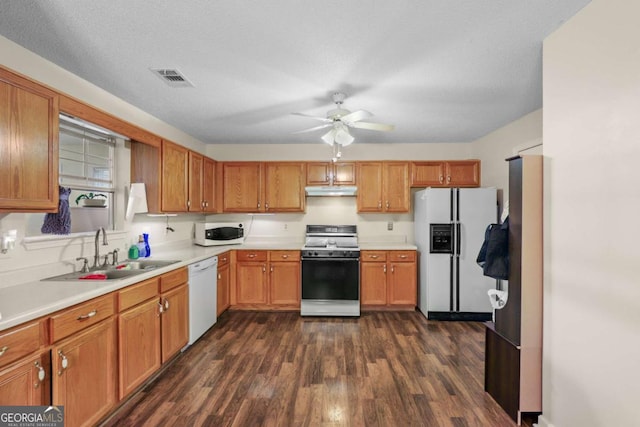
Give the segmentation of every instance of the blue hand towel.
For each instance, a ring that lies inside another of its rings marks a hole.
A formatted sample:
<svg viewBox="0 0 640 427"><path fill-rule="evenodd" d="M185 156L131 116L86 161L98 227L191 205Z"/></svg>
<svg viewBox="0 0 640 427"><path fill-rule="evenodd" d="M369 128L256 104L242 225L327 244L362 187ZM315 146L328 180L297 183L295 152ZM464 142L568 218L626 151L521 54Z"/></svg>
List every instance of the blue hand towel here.
<svg viewBox="0 0 640 427"><path fill-rule="evenodd" d="M71 219L69 205L69 196L71 192L71 188L65 188L61 186L59 188L59 198L58 213L46 213L41 232L47 234L70 234L71 228Z"/></svg>

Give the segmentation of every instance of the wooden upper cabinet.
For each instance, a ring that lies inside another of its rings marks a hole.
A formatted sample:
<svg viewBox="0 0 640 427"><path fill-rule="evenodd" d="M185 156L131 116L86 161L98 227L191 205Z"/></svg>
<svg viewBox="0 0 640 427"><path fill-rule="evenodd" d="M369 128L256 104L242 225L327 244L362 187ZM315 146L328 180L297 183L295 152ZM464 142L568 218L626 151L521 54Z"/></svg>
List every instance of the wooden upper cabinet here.
<svg viewBox="0 0 640 427"><path fill-rule="evenodd" d="M480 187L480 160L460 160L458 161L423 161L411 163L411 187Z"/></svg>
<svg viewBox="0 0 640 427"><path fill-rule="evenodd" d="M300 162L266 162L264 167L265 175L265 195L264 212L303 212L305 207L305 164Z"/></svg>
<svg viewBox="0 0 640 427"><path fill-rule="evenodd" d="M131 183L144 183L146 192L148 211L151 213L162 213L161 200L161 182L162 178L161 161L161 148L143 143L133 141L131 144Z"/></svg>
<svg viewBox="0 0 640 427"><path fill-rule="evenodd" d="M0 212L56 212L58 205L58 106L59 98L56 93L33 82L0 68L0 171L2 178L0 182Z"/></svg>
<svg viewBox="0 0 640 427"><path fill-rule="evenodd" d="M357 181L359 185L357 196L357 208L358 212L381 212L383 204L383 185L382 181L383 167L382 162L357 162Z"/></svg>
<svg viewBox="0 0 640 427"><path fill-rule="evenodd" d="M358 212L408 212L410 207L409 176L409 163L400 161L391 161L387 162L357 162L357 181L359 185L357 197L357 202Z"/></svg>
<svg viewBox="0 0 640 427"><path fill-rule="evenodd" d="M303 212L305 207L305 198L304 191L306 171L305 163L301 162L223 162L222 166L223 170L223 212Z"/></svg>
<svg viewBox="0 0 640 427"><path fill-rule="evenodd" d="M262 162L225 162L223 165L223 212L260 212L263 205L263 199L261 190L262 168Z"/></svg>
<svg viewBox="0 0 640 427"><path fill-rule="evenodd" d="M202 189L203 211L212 213L217 212L216 193L216 161L207 157L204 157L203 164L203 178Z"/></svg>
<svg viewBox="0 0 640 427"><path fill-rule="evenodd" d="M189 159L188 200L187 202L188 212L200 212L204 209L203 196L203 176L204 156L194 152L190 151L188 155Z"/></svg>
<svg viewBox="0 0 640 427"><path fill-rule="evenodd" d="M340 162L336 163L328 162L307 162L307 175L306 184L310 186L321 185L355 185L356 181L355 162Z"/></svg>
<svg viewBox="0 0 640 427"><path fill-rule="evenodd" d="M187 212L188 208L187 203L188 192L189 164L189 150L177 144L164 140L162 142L161 168L162 170L161 198L162 212Z"/></svg>
<svg viewBox="0 0 640 427"><path fill-rule="evenodd" d="M407 162L384 162L383 186L385 194L384 204L383 208L385 212L408 212L410 207L409 165Z"/></svg>
<svg viewBox="0 0 640 427"><path fill-rule="evenodd" d="M446 170L447 182L448 185L454 187L480 187L480 160L463 160L461 161L448 161Z"/></svg>

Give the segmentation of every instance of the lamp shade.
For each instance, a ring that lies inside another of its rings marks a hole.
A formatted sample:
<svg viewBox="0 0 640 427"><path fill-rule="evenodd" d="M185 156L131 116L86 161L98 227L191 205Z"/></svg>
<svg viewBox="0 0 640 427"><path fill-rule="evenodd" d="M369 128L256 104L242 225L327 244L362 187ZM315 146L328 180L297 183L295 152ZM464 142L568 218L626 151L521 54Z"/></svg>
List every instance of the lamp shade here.
<svg viewBox="0 0 640 427"><path fill-rule="evenodd" d="M144 213L148 212L147 200L146 193L146 188L144 183L132 183L130 188L126 212L125 216L126 220L132 220L134 213Z"/></svg>

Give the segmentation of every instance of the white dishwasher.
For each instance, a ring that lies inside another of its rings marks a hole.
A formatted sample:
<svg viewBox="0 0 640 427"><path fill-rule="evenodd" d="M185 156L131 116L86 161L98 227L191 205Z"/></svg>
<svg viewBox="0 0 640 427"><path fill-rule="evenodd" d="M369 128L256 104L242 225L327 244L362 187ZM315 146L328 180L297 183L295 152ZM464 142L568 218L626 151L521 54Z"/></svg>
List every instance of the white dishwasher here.
<svg viewBox="0 0 640 427"><path fill-rule="evenodd" d="M190 265L189 266L189 344L190 346L217 322L217 271L218 257L215 256Z"/></svg>

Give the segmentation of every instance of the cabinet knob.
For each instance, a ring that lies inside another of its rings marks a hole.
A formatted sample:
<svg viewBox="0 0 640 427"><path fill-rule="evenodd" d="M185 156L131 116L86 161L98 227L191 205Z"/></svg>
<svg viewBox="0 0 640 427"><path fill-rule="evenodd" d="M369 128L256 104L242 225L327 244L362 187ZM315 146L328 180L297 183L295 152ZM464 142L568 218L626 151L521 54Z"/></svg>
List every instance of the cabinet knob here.
<svg viewBox="0 0 640 427"><path fill-rule="evenodd" d="M58 350L58 354L61 360L60 367L58 371L58 376L61 376L68 367L68 361L67 357L63 354L62 350Z"/></svg>
<svg viewBox="0 0 640 427"><path fill-rule="evenodd" d="M266 265L263 264L262 269L263 272L266 272Z"/></svg>
<svg viewBox="0 0 640 427"><path fill-rule="evenodd" d="M164 300L164 309L165 311L169 310L170 304L168 299L166 297Z"/></svg>
<svg viewBox="0 0 640 427"><path fill-rule="evenodd" d="M386 264L384 265L383 266L383 271L386 275L387 271L387 267Z"/></svg>
<svg viewBox="0 0 640 427"><path fill-rule="evenodd" d="M161 301L159 301L158 304L158 318L164 311L164 309Z"/></svg>
<svg viewBox="0 0 640 427"><path fill-rule="evenodd" d="M269 202L265 203L265 210L268 210L269 208L269 204L267 203Z"/></svg>
<svg viewBox="0 0 640 427"><path fill-rule="evenodd" d="M379 201L378 204L378 209L381 209L382 207L382 201Z"/></svg>
<svg viewBox="0 0 640 427"><path fill-rule="evenodd" d="M0 356L3 356L1 355L5 354L5 352L9 350L9 346L5 346L7 345L3 346L0 350Z"/></svg>
<svg viewBox="0 0 640 427"><path fill-rule="evenodd" d="M451 176L449 176L451 175L447 176L447 183L450 183L451 181Z"/></svg>
<svg viewBox="0 0 640 427"><path fill-rule="evenodd" d="M77 320L85 320L94 317L97 313L99 311L95 310L92 310L92 311L84 315L77 317Z"/></svg>
<svg viewBox="0 0 640 427"><path fill-rule="evenodd" d="M46 377L46 373L43 367L41 366L39 361L36 361L34 364L36 368L38 371L37 375L38 381L34 384L34 388L38 388L41 382L42 383Z"/></svg>
<svg viewBox="0 0 640 427"><path fill-rule="evenodd" d="M258 200L257 207L259 210L261 206L261 205L259 201Z"/></svg>
<svg viewBox="0 0 640 427"><path fill-rule="evenodd" d="M394 273L395 271L395 266L392 265L391 268L391 273Z"/></svg>
<svg viewBox="0 0 640 427"><path fill-rule="evenodd" d="M191 201L189 200L187 200L187 207L190 208L191 206Z"/></svg>
<svg viewBox="0 0 640 427"><path fill-rule="evenodd" d="M386 201L386 208L388 209L390 206L390 202L388 201Z"/></svg>
<svg viewBox="0 0 640 427"><path fill-rule="evenodd" d="M273 266L270 266L270 271L272 274L274 270Z"/></svg>
<svg viewBox="0 0 640 427"><path fill-rule="evenodd" d="M439 182L442 184L444 182L444 178L443 175L440 175L439 178Z"/></svg>

